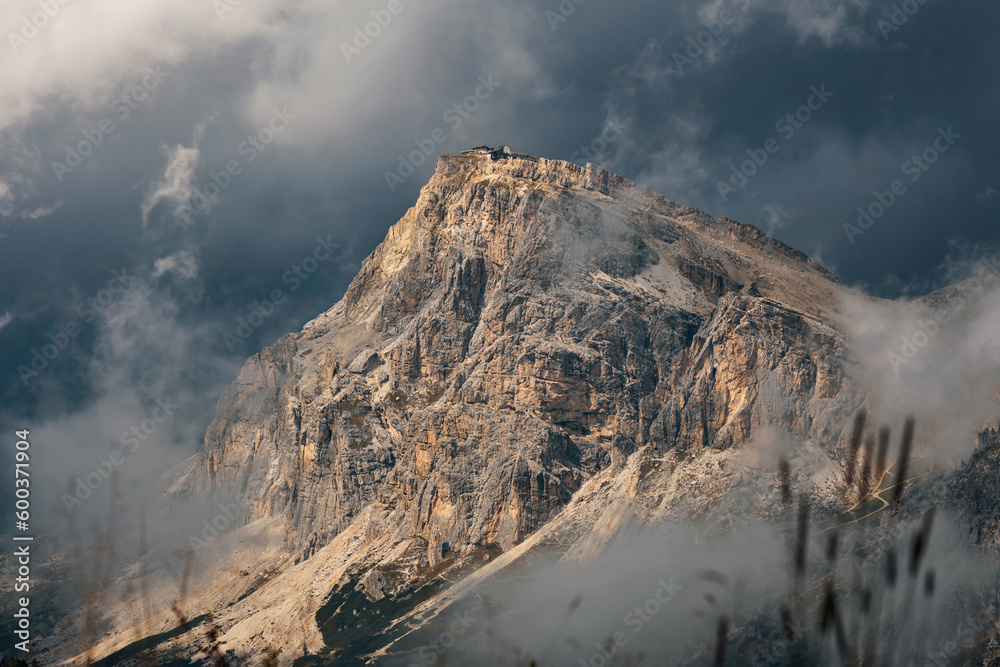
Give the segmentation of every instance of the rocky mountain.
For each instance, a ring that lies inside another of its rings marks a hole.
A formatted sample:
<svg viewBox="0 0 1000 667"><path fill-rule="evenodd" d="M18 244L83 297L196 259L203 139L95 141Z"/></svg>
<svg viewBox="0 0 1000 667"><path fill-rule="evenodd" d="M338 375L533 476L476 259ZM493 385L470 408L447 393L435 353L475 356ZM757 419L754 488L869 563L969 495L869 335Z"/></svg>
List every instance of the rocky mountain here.
<svg viewBox="0 0 1000 667"><path fill-rule="evenodd" d="M279 648L281 664L338 664L410 654L414 635L483 582L511 572L536 554L556 552L564 561L592 558L627 529L675 520L709 518L725 527L751 516L775 516L782 507L777 465L780 440L801 442L789 462L792 480L809 479L816 513L833 514L851 503L842 476L853 416L867 401L849 354L842 300L851 291L817 263L750 226L684 206L605 170L516 154L498 159L474 153L442 157L418 199L365 262L343 298L327 312L248 360L238 378L222 395L201 452L162 478L155 491L165 508L193 497L207 520L229 506L233 514L195 556L179 597L175 581L180 561L148 571L150 616L139 632L120 604L100 616L103 638L89 656L112 665L171 650L191 657L198 646L179 637L177 603L189 628L217 627L217 647L201 646L203 657L217 651L235 662ZM122 588L113 599L134 600L136 593Z"/></svg>

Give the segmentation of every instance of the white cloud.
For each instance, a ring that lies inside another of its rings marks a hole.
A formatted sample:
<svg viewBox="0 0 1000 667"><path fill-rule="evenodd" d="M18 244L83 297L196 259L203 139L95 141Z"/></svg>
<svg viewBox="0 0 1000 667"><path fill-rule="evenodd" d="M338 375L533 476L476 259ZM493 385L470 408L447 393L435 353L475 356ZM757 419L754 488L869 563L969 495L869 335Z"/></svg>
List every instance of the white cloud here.
<svg viewBox="0 0 1000 667"><path fill-rule="evenodd" d="M0 179L0 215L7 217L11 215L14 209L14 195L9 185L4 181Z"/></svg>
<svg viewBox="0 0 1000 667"><path fill-rule="evenodd" d="M850 299L844 305L845 321L850 331L852 353L863 372L865 385L872 387L871 404L881 422L900 425L906 415L915 415L918 421L918 444L927 448L920 454L938 463L957 462L971 453L976 433L990 420L996 418L1000 384L1000 345L995 334L1000 324L1000 265L994 255L969 272L967 264L944 268L950 277L955 277L950 268L973 277L914 301L883 301L860 297Z"/></svg>
<svg viewBox="0 0 1000 667"><path fill-rule="evenodd" d="M175 214L191 199L195 187L194 183L195 171L200 159L200 150L196 147L186 147L182 145L177 145L173 147L163 147L167 155L167 163L163 176L154 184L144 198L142 204L142 215L144 227L148 224L149 215L158 204L165 201L173 204L173 210Z"/></svg>
<svg viewBox="0 0 1000 667"><path fill-rule="evenodd" d="M821 39L828 46L844 42L855 45L860 45L866 40L864 31L848 23L847 11L849 7L857 7L862 9L867 6L869 0L773 0L757 7L774 10L784 13L787 25L795 31L801 41L814 37Z"/></svg>
<svg viewBox="0 0 1000 667"><path fill-rule="evenodd" d="M975 196L978 203L982 204L993 197L998 194L998 191L991 186L986 188L982 193L977 193Z"/></svg>
<svg viewBox="0 0 1000 667"><path fill-rule="evenodd" d="M148 66L160 65L172 73L159 98L200 95L196 80L185 79L195 68L211 81L237 49L245 46L245 68L232 74L244 83L225 92L237 94L236 102L216 97L222 117L234 116L251 129L265 127L275 107L288 109L297 118L281 137L281 145L309 152L356 146L375 128L391 128L414 137L444 124L441 112L476 89L478 75L501 74L502 88L461 130L449 133L457 143L495 118L508 118L507 109L524 100L542 100L560 93L545 64L530 50L531 35L548 27L526 8L476 7L450 0L409 1L348 63L343 46L354 42L357 29L372 21L372 5L355 0L332 7L324 0L261 0L243 3L221 20L210 2L175 3L171 0L152 0L122 4L107 0L70 0L52 20L21 48L0 58L0 80L4 81L5 104L0 107L0 130L26 130L28 124L60 117L62 111L72 109L74 114L104 115L122 86L142 79ZM16 32L23 16L39 11L34 0L15 0L0 7L0 26ZM462 81L438 75L442 58L458 58L459 45L443 36L462 36ZM168 187L147 202L152 206L180 192ZM45 161L35 155L33 167L44 172ZM66 136L78 136L79 128L67 126ZM177 148L170 157L183 159Z"/></svg>
<svg viewBox="0 0 1000 667"><path fill-rule="evenodd" d="M47 216L59 209L62 205L62 202L57 202L51 206L38 207L32 211L23 213L22 217L26 219L33 220Z"/></svg>
<svg viewBox="0 0 1000 667"><path fill-rule="evenodd" d="M30 211L19 210L18 202L30 196L34 190L32 181L17 172L12 171L4 174L0 179L0 216L11 218L18 217L28 220L32 220L47 216L62 206L62 202L58 202L50 206L40 206Z"/></svg>
<svg viewBox="0 0 1000 667"><path fill-rule="evenodd" d="M168 273L172 273L182 280L188 280L196 278L198 274L198 269L197 258L193 249L187 249L174 253L166 257L155 260L154 265L154 270L152 276L155 280Z"/></svg>
<svg viewBox="0 0 1000 667"><path fill-rule="evenodd" d="M790 219L790 216L778 202L774 201L762 207L760 211L763 225L763 229L769 236L773 236L777 230L783 228Z"/></svg>
<svg viewBox="0 0 1000 667"><path fill-rule="evenodd" d="M144 275L134 275L129 269L126 287L112 303L102 308L93 326L95 337L93 356L79 358L84 375L93 388L93 399L85 408L56 416L38 423L39 436L66 444L43 453L42 477L38 489L50 506L64 508L59 495L69 481L93 471L92 462L106 460L113 446L120 447L122 433L151 416L158 399L180 406L134 453L126 453L127 462L117 469L123 480L117 491L127 496L130 507L138 502L136 482L150 480L195 451L201 441L214 400L225 384L237 375L241 361L237 356L219 356L211 353L212 343L220 336L209 324L192 325L179 320L180 306L162 290L155 289ZM77 509L93 520L106 517L107 497L112 485L104 485L94 496L103 496L104 503L92 499ZM62 382L57 372L49 369L33 380L41 386ZM64 515L60 511L42 518L47 522L61 522ZM192 373L205 379L205 383L189 381ZM75 354L71 349L62 354Z"/></svg>
<svg viewBox="0 0 1000 667"><path fill-rule="evenodd" d="M210 2L177 3L170 0L146 0L140 3L119 3L112 0L70 0L67 4L59 3L59 12L36 30L24 27L40 10L35 0L14 0L3 3L0 9L0 26L6 42L12 42L10 35L29 36L4 45L4 54L0 61L0 80L4 80L5 98L0 110L0 130L50 109L54 100L70 103L81 112L104 104L122 81L143 74L146 66L179 64L196 54L212 54L227 46L266 32L274 11L282 3L276 0L246 3L224 21L220 20Z"/></svg>
<svg viewBox="0 0 1000 667"><path fill-rule="evenodd" d="M160 202L165 201L173 203L173 215L180 215L182 207L190 200L196 189L195 172L201 160L200 144L208 128L217 121L217 114L213 113L198 123L193 130L192 146L189 148L179 144L173 147L162 146L167 156L167 163L163 176L151 186L142 203L142 214L144 228L148 222L149 215Z"/></svg>
<svg viewBox="0 0 1000 667"><path fill-rule="evenodd" d="M4 329L4 328L14 320L13 316L8 312L0 316L0 330Z"/></svg>

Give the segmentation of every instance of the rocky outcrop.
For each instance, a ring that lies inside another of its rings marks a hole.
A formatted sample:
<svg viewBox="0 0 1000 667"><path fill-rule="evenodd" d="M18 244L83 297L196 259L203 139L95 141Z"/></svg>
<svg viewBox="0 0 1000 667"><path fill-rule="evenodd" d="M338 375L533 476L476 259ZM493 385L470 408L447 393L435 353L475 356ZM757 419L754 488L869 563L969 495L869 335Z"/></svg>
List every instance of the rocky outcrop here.
<svg viewBox="0 0 1000 667"><path fill-rule="evenodd" d="M780 427L803 439L835 445L855 400L845 382L844 340L835 316L838 283L808 259L745 225L707 216L600 169L535 158L494 161L483 155L443 156L415 206L391 229L335 308L249 360L236 383L223 394L202 453L177 489L214 490L246 499L244 521L276 516L290 520L289 544L305 559L373 504L388 509L386 530L400 540L416 535L426 540L429 565L453 551L492 543L510 549L555 515L592 474L641 450L657 456L672 452L684 456L742 446L764 428Z"/></svg>
<svg viewBox="0 0 1000 667"><path fill-rule="evenodd" d="M236 382L223 392L201 452L161 481L168 496L239 498L243 524L278 521L285 527L286 572L255 595L276 597L279 586L338 584L305 597L294 614L315 615L317 628L345 627L348 608L361 615L368 643L419 608L426 596L497 554L554 544L572 558L594 553L628 523L727 511L724 496L742 482L733 457L775 430L804 442L817 459L792 461L793 467L826 482L815 493L817 512L842 502L837 455L845 445L851 416L863 400L854 385L838 303L846 288L807 257L746 225L683 206L605 170L513 154L500 160L474 153L442 157L419 198L364 263L343 298L327 312L248 360ZM265 622L271 610L250 598L234 600L218 620L231 646L257 651L285 640ZM743 510L767 514L780 503L776 479L744 494ZM282 655L289 657L316 650L318 631L309 631ZM776 463L762 454L762 467Z"/></svg>

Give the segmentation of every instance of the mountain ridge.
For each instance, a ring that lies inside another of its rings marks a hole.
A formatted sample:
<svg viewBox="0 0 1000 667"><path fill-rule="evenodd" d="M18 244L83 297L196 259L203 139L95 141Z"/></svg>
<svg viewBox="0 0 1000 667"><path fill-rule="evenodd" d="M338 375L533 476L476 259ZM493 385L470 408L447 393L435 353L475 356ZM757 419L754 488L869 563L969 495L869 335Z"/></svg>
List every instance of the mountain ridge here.
<svg viewBox="0 0 1000 667"><path fill-rule="evenodd" d="M817 510L831 512L842 502L837 457L849 436L844 424L865 398L852 377L839 301L848 290L808 257L739 222L709 216L597 167L547 160L443 155L418 199L366 260L338 304L249 359L235 382L222 393L201 452L159 479L163 515L188 497L200 498L210 516L218 498L237 499L241 508L236 530L218 541L222 546L248 530L269 546L256 557L274 575L252 590L234 573L199 581L197 611L216 610L222 640L243 654L281 645L289 656L374 654L440 609L450 584L483 567L559 543L565 558L586 558L600 552L624 527L738 512L774 513L780 489L765 479L743 489L746 446L779 430L806 443L792 463L796 474L814 480ZM365 638L340 639L341 609L348 601L362 611ZM121 635L102 644L102 655L121 648ZM157 631L169 629L173 617L164 612ZM280 591L312 591L297 601Z"/></svg>

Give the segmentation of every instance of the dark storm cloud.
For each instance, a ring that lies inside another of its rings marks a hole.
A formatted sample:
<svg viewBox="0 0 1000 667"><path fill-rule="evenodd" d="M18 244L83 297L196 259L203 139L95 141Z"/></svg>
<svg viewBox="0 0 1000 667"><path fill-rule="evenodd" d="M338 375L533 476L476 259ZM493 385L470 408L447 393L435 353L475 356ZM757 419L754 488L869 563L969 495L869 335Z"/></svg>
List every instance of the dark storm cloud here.
<svg viewBox="0 0 1000 667"><path fill-rule="evenodd" d="M758 0L611 3L607 0L476 3L417 1L348 3L335 9L317 1L245 3L220 16L210 1L183 4L154 0L125 8L106 0L70 3L25 42L15 40L38 6L30 1L8 3L0 15L5 37L0 59L5 95L0 122L0 392L5 428L47 422L67 441L91 432L79 449L91 451L168 394L209 406L243 359L333 305L365 257L415 199L437 156L486 142L552 158L596 161L680 201L755 224L828 263L845 280L890 294L932 287L951 238L970 246L997 238L993 226L1000 202L993 114L998 98L993 30L1000 8L927 1L884 37L877 22L892 19L894 2ZM843 229L902 173L902 165L949 126L962 137L852 245ZM79 311L123 267L141 283L131 310L117 296L109 311L86 321ZM739 190L722 199L718 186L772 137L781 145ZM160 444L191 453L198 445L211 409L195 410ZM788 137L775 126L824 86L834 94ZM22 370L71 323L81 330L28 382ZM302 274L320 239L338 244L339 251ZM236 344L226 337L263 306L260 324ZM149 474L160 472L168 457L151 462ZM387 172L403 179L389 188ZM283 302L266 305L279 289ZM414 168L402 177L401 160ZM95 434L107 422L107 439Z"/></svg>

